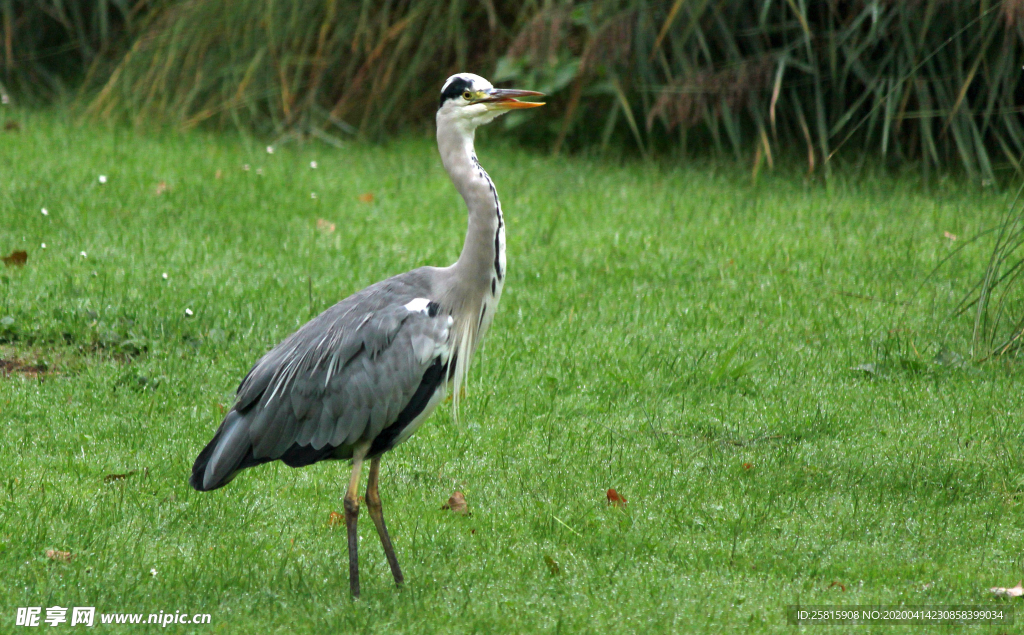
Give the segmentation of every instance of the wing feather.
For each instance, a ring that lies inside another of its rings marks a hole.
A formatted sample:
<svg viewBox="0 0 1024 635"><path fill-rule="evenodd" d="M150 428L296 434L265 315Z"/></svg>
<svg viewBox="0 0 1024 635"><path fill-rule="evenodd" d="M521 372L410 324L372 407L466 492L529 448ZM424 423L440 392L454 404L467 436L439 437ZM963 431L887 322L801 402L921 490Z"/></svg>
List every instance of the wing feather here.
<svg viewBox="0 0 1024 635"><path fill-rule="evenodd" d="M306 413L302 416L296 418L302 422L294 442L301 446L305 446L310 445L320 419L323 404L321 400L314 400L310 399Z"/></svg>
<svg viewBox="0 0 1024 635"><path fill-rule="evenodd" d="M361 405L358 402L358 393L355 386L351 384L345 384L340 387L345 397L345 401L349 406L345 411L340 421L335 435L335 439L339 440L338 445L351 445L355 443L361 433L361 428L357 428L356 420L362 417Z"/></svg>

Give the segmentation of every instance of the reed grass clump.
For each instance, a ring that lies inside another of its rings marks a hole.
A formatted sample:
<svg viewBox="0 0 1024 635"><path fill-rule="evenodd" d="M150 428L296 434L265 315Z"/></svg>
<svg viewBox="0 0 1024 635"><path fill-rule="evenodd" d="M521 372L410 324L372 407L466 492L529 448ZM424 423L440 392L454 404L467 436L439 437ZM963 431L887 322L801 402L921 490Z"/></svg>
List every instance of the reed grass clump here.
<svg viewBox="0 0 1024 635"><path fill-rule="evenodd" d="M266 133L299 132L330 140L340 133L382 137L412 119L422 119L435 99L440 79L451 68L480 67L492 56L485 37L497 26L490 3L467 5L459 0L390 2L347 0L319 0L307 2L279 2L271 0L209 0L202 2L167 2L152 13L140 36L90 106L90 113L102 117L128 116L135 122L166 120L187 128L202 124L234 124Z"/></svg>
<svg viewBox="0 0 1024 635"><path fill-rule="evenodd" d="M1024 349L1024 201L1020 198L1024 191L1022 186L1008 208L1000 224L981 233L975 240L983 239L991 243L991 252L984 272L971 287L954 311L954 316L969 316L973 322L971 346L972 357L978 362L1001 357L1018 357Z"/></svg>
<svg viewBox="0 0 1024 635"><path fill-rule="evenodd" d="M809 168L815 171L839 151L858 149L898 160L921 160L925 166L960 164L972 179L994 180L999 164L1020 172L1024 140L1020 105L1022 2L807 2L803 0L641 2L637 0L529 3L323 0L300 3L212 0L205 2L169 1L150 12L148 23L92 105L94 115L171 120L187 128L205 122L323 135L339 131L379 136L429 115L439 77L466 67L502 80L513 80L552 94L554 107L528 116L548 118L544 131L556 151L624 138L644 154L659 148L704 145L771 164L781 148L801 147Z"/></svg>
<svg viewBox="0 0 1024 635"><path fill-rule="evenodd" d="M103 89L89 95L89 112L95 117L167 122L183 127L234 125L264 133L315 136L335 143L347 134L379 139L408 126L428 123L440 80L452 71L469 70L550 93L550 108L505 118L505 125L558 151L615 143L633 146L640 153L708 148L754 162L755 171L784 153L800 155L812 172L827 169L836 154L878 155L892 162L918 162L926 168L957 165L975 182L993 182L1002 174L1021 174L1024 137L1021 115L1024 3L1020 0L819 1L797 0L592 0L536 0L525 2L442 0L310 0L302 3L273 0L103 0L84 9L63 0L0 0L5 84L26 89L39 76L48 87L60 84L44 59L54 51L65 51ZM111 14L131 40L112 66Z"/></svg>

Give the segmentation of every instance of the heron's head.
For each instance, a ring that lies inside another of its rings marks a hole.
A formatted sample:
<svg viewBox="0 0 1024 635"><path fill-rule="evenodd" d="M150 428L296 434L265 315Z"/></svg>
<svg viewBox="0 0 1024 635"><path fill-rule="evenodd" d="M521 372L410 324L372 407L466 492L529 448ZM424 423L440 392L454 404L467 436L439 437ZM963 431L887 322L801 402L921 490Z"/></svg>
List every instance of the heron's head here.
<svg viewBox="0 0 1024 635"><path fill-rule="evenodd" d="M539 92L524 90L494 88L489 81L477 75L469 73L460 73L450 77L442 87L437 118L439 124L443 121L470 132L480 125L488 123L497 117L511 110L531 108L545 105L541 102L528 102L518 101L516 97L543 96Z"/></svg>

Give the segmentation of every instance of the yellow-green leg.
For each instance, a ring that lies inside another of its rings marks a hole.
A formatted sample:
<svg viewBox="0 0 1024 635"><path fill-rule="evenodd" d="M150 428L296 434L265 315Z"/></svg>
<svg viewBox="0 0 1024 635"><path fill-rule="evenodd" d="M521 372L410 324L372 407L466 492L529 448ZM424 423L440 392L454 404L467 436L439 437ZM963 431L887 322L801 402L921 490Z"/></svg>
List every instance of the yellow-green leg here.
<svg viewBox="0 0 1024 635"><path fill-rule="evenodd" d="M367 489L365 498L370 516L374 523L396 583L400 585L405 581L399 566L393 546L386 527L382 510L382 505L378 489L379 478L380 456L371 460Z"/></svg>
<svg viewBox="0 0 1024 635"><path fill-rule="evenodd" d="M358 598L360 594L358 566L358 544L357 521L359 509L358 488L363 461L369 446L368 444L354 453L349 485L343 501L344 505L348 542L350 585L350 590L353 597Z"/></svg>

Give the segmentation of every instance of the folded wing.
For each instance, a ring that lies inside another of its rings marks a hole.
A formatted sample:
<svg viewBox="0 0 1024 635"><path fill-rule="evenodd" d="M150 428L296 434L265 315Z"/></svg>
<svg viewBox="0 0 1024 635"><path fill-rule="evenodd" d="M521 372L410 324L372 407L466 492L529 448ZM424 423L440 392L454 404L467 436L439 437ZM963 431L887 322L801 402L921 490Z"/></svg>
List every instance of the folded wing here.
<svg viewBox="0 0 1024 635"><path fill-rule="evenodd" d="M439 386L450 356L451 317L441 313L437 304L393 278L373 286L335 305L300 329L260 359L240 385L235 404L222 423L216 435L196 460L190 482L198 490L214 489L228 483L240 469L279 459L292 466L306 465L325 459L350 457L355 446L372 440L398 421L426 381Z"/></svg>

